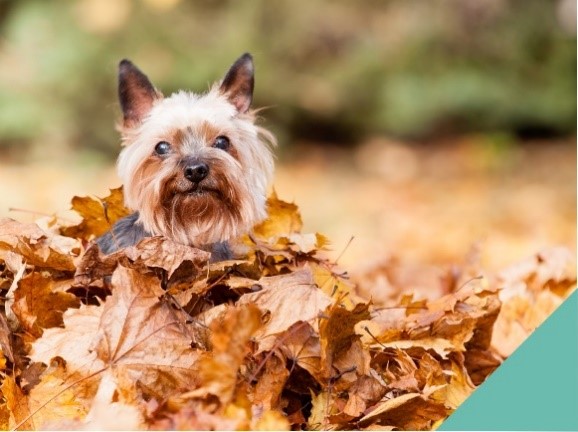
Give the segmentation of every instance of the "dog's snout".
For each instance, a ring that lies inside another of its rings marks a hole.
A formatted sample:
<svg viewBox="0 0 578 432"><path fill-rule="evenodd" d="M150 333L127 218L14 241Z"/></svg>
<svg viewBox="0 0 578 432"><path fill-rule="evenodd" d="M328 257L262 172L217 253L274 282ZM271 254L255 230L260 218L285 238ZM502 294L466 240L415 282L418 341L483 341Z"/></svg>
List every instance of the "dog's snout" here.
<svg viewBox="0 0 578 432"><path fill-rule="evenodd" d="M194 163L186 166L184 172L185 178L194 183L198 183L208 176L209 172L209 166L205 163Z"/></svg>

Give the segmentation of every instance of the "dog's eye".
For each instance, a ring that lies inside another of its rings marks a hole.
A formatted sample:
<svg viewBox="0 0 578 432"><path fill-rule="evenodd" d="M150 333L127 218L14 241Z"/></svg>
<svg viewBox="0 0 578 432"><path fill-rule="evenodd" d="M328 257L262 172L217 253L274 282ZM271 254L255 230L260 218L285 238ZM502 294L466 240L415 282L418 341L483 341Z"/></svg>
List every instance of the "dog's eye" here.
<svg viewBox="0 0 578 432"><path fill-rule="evenodd" d="M229 139L225 136L218 136L215 140L213 144L213 147L226 151L230 147L230 143Z"/></svg>
<svg viewBox="0 0 578 432"><path fill-rule="evenodd" d="M171 149L171 147L169 143L165 141L160 141L155 147L155 152L159 155L165 155L169 153Z"/></svg>

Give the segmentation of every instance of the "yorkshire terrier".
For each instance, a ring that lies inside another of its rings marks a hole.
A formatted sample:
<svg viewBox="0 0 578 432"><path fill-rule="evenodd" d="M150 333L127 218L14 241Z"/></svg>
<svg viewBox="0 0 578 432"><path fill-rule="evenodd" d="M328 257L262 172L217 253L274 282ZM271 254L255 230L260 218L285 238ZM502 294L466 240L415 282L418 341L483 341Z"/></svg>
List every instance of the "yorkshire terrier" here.
<svg viewBox="0 0 578 432"><path fill-rule="evenodd" d="M164 236L176 242L212 252L211 261L217 261L232 258L229 241L249 232L254 225L266 217L266 197L274 166L271 147L276 141L271 133L255 124L256 112L250 109L254 86L254 68L251 54L245 53L233 64L220 83L214 84L206 94L179 91L165 98L130 60L122 60L119 65L119 82L118 91L123 120L120 129L124 148L119 155L117 169L124 186L125 205L134 213L116 222L111 230L96 240L102 252L108 254L139 242L143 237Z"/></svg>

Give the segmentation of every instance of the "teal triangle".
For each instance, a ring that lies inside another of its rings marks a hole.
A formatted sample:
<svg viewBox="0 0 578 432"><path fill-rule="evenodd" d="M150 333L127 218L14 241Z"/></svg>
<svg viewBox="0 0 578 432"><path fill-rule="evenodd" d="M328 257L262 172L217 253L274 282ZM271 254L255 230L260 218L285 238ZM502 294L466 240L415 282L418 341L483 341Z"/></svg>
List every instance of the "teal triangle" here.
<svg viewBox="0 0 578 432"><path fill-rule="evenodd" d="M574 292L475 392L437 429L450 431L459 430L543 430L578 431L578 291Z"/></svg>

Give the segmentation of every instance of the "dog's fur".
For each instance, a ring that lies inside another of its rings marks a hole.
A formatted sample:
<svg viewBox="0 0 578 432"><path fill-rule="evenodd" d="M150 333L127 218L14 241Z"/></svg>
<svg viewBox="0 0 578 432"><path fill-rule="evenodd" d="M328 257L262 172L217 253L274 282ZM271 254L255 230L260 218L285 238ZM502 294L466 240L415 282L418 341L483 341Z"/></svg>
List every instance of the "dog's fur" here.
<svg viewBox="0 0 578 432"><path fill-rule="evenodd" d="M96 240L104 254L135 244L145 236L164 236L176 242L212 251L212 261L230 258L228 241L246 233L267 215L265 208L267 189L273 173L273 158L270 147L276 142L271 133L255 124L255 112L250 109L254 83L253 57L245 53L231 67L221 82L202 95L181 91L165 98L150 82L146 76L128 60L121 61L119 68L119 97L123 115L121 131L124 146L118 160L118 172L124 186L125 205L135 213L115 223L111 231Z"/></svg>

